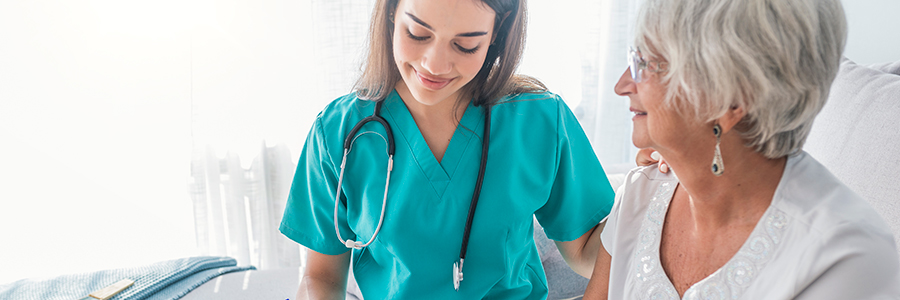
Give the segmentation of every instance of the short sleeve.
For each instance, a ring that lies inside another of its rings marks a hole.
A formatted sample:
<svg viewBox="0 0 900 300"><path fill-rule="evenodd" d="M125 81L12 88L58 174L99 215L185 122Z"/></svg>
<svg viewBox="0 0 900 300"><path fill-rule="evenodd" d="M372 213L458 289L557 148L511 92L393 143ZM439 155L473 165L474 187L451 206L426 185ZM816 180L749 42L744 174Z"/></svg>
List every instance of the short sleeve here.
<svg viewBox="0 0 900 300"><path fill-rule="evenodd" d="M334 215L334 209L338 170L328 151L321 116L315 122L309 133L297 165L281 224L279 229L287 237L319 253L334 255L345 253L347 249L339 240L335 232ZM355 235L349 227L346 218L346 200L342 198L338 214L342 238L347 239L356 239Z"/></svg>
<svg viewBox="0 0 900 300"><path fill-rule="evenodd" d="M618 225L620 208L625 192L627 183L620 186L616 192L615 202L608 216L605 221L606 222L600 236L602 245L610 255L613 255L613 249L615 249L615 236ZM629 179L633 171L625 177Z"/></svg>
<svg viewBox="0 0 900 300"><path fill-rule="evenodd" d="M549 238L558 241L570 241L578 238L595 226L609 214L614 201L614 193L586 135L574 115L561 99L557 98L558 106L556 173L549 198L546 204L534 213Z"/></svg>

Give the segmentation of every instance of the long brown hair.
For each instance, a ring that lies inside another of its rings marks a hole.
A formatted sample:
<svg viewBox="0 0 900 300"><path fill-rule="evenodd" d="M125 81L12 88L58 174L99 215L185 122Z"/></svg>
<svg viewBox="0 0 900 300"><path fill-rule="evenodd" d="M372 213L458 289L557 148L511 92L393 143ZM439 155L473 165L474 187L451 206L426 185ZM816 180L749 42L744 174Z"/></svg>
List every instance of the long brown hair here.
<svg viewBox="0 0 900 300"><path fill-rule="evenodd" d="M524 49L526 25L526 9L525 0L480 0L496 12L494 27L495 37L493 43L489 46L485 60L480 70L472 80L460 89L463 95L471 95L475 105L491 105L505 95L533 92L543 92L547 88L538 80L528 76L514 74ZM397 83L402 79L393 57L393 25L391 17L397 8L399 0L379 0L375 6L370 27L369 40L369 50L362 74L355 84L354 88L360 98L379 101L387 97Z"/></svg>

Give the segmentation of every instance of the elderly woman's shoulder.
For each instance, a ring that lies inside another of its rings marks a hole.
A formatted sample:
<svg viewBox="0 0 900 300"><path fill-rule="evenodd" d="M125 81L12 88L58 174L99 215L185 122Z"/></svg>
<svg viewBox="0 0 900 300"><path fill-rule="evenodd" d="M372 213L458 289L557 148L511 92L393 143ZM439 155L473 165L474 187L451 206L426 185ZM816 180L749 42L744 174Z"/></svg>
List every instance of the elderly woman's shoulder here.
<svg viewBox="0 0 900 300"><path fill-rule="evenodd" d="M646 166L640 166L633 169L626 174L620 190L623 194L622 197L630 199L628 202L634 202L630 204L641 206L654 199L658 195L667 195L678 185L678 179L674 172L662 173L658 171L658 163Z"/></svg>
<svg viewBox="0 0 900 300"><path fill-rule="evenodd" d="M674 171L666 173L660 173L658 163L645 166L639 166L631 170L626 176L626 180L632 184L640 182L677 182L678 180L677 176Z"/></svg>
<svg viewBox="0 0 900 300"><path fill-rule="evenodd" d="M790 157L784 174L773 204L797 221L798 226L805 226L811 236L817 236L823 239L829 239L850 233L867 235L884 242L883 244L895 247L892 234L888 225L868 202L838 179L822 165L809 155L804 152Z"/></svg>
<svg viewBox="0 0 900 300"><path fill-rule="evenodd" d="M857 299L876 299L865 295L900 295L900 286L895 285L900 278L900 262L895 241L888 225L868 202L842 183L823 166L805 152L790 156L781 182L774 198L769 216L764 222L766 234L784 237L781 252L783 258L793 261L792 265L798 270L804 270L809 278L819 278L807 286L804 291L805 299L823 299L833 295L835 299L851 299L845 295L855 295ZM836 291L844 294L834 295Z"/></svg>

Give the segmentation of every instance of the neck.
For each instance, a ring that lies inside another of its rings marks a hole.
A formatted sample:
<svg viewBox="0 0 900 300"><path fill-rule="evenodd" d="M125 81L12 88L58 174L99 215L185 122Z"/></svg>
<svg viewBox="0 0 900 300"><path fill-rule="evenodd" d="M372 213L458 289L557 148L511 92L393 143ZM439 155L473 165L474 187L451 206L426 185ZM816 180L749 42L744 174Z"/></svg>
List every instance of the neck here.
<svg viewBox="0 0 900 300"><path fill-rule="evenodd" d="M671 168L676 172L682 188L687 192L691 214L697 226L712 228L733 225L755 225L770 204L783 174L787 158L768 159L752 149L744 146L743 141L739 140L722 141L721 149L725 171L721 176L715 176L710 170L714 151L709 151L708 155L697 155L698 150L681 156L677 153L663 154Z"/></svg>
<svg viewBox="0 0 900 300"><path fill-rule="evenodd" d="M462 102L457 93L455 93L443 101L430 105L424 104L415 99L404 82L400 81L396 86L396 91L417 123L425 121L430 122L441 122L452 121L457 124L467 107L468 101Z"/></svg>

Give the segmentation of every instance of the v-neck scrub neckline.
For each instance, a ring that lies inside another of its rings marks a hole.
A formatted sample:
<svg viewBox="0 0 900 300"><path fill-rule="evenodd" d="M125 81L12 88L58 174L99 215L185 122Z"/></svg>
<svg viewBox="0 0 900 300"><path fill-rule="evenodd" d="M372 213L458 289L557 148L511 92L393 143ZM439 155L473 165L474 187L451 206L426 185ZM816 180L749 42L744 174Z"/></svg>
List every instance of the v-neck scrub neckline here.
<svg viewBox="0 0 900 300"><path fill-rule="evenodd" d="M403 138L418 167L427 177L438 198L442 198L444 193L449 185L462 161L463 153L469 149L477 135L474 133L482 131L484 118L483 108L474 106L470 100L458 125L440 162L436 158L424 138L411 113L396 91L392 91L385 100L384 106L383 117L389 118L389 123L397 124L393 130L396 138Z"/></svg>

